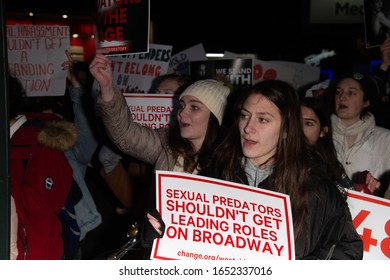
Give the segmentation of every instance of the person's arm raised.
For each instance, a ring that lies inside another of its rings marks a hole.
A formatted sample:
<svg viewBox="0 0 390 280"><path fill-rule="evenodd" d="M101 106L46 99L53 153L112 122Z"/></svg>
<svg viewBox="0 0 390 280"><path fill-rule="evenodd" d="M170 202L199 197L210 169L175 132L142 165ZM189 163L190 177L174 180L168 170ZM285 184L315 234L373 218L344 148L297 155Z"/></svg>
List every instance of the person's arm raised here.
<svg viewBox="0 0 390 280"><path fill-rule="evenodd" d="M383 71L387 72L390 65L390 38L389 36L380 46L380 47L382 62L380 66L380 67Z"/></svg>
<svg viewBox="0 0 390 280"><path fill-rule="evenodd" d="M97 50L96 54L89 67L91 73L96 80L99 84L101 91L101 96L103 101L108 102L113 98L114 94L114 87L112 82L113 78L112 66L112 60L104 55L102 51Z"/></svg>

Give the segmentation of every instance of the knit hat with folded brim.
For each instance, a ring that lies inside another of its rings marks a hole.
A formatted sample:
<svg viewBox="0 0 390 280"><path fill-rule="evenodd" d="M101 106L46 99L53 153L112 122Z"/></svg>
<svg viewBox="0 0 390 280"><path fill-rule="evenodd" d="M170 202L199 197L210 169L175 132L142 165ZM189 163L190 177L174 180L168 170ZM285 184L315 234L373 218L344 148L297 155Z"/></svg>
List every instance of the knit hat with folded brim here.
<svg viewBox="0 0 390 280"><path fill-rule="evenodd" d="M195 82L186 88L180 96L180 100L186 95L190 95L195 97L199 99L215 116L218 120L221 126L223 118L224 113L227 103L227 98L230 93L230 89L226 86L225 86L223 82L211 79L206 79L204 80L199 80Z"/></svg>

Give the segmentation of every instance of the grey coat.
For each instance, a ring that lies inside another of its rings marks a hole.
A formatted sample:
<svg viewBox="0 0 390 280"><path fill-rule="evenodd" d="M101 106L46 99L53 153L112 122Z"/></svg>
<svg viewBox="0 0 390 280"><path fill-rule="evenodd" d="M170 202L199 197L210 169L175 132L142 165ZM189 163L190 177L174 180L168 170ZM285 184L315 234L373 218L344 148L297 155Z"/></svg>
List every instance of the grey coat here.
<svg viewBox="0 0 390 280"><path fill-rule="evenodd" d="M106 129L108 135L113 143L124 153L147 163L155 165L155 170L159 170L172 171L175 164L172 154L167 142L168 132L168 128L153 129L132 121L130 110L124 97L119 89L115 88L115 94L112 100L108 102L103 101L100 95L97 98L97 105L100 111L102 120Z"/></svg>

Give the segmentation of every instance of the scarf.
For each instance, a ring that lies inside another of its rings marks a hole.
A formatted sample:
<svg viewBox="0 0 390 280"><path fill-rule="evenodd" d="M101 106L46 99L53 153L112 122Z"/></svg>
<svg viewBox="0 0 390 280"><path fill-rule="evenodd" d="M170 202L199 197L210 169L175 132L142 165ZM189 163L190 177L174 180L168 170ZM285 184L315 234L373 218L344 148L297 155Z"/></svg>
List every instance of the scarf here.
<svg viewBox="0 0 390 280"><path fill-rule="evenodd" d="M178 172L184 172L184 158L181 156L179 156L175 164L173 171ZM192 174L196 175L200 172L199 171L196 167L193 172L192 173Z"/></svg>
<svg viewBox="0 0 390 280"><path fill-rule="evenodd" d="M341 144L344 150L348 149L346 137L351 136L357 135L355 143L359 141L365 134L371 128L375 127L375 119L373 115L369 112L364 119L365 120L360 120L348 127L344 126L340 118L334 114L331 115L331 119L333 130L333 136L334 140Z"/></svg>

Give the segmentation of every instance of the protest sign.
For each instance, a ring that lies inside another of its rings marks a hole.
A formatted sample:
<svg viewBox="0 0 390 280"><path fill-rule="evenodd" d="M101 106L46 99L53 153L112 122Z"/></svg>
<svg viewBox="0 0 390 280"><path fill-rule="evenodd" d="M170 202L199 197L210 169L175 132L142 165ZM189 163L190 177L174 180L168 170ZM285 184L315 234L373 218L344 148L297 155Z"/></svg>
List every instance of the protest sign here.
<svg viewBox="0 0 390 280"><path fill-rule="evenodd" d="M62 70L61 64L68 59L64 51L70 48L70 43L69 26L31 25L7 25L7 41L8 63L10 74L19 79L25 89L27 96L33 97L40 96L61 96L65 94L67 72Z"/></svg>
<svg viewBox="0 0 390 280"><path fill-rule="evenodd" d="M366 260L371 260L390 259L390 200L389 200L360 192L348 190L347 196L347 201L352 215L353 223L363 242L363 252L364 250L363 259Z"/></svg>
<svg viewBox="0 0 390 280"><path fill-rule="evenodd" d="M171 122L174 111L178 104L179 103L178 96L173 94L124 94L124 96L131 112L131 116L133 121L141 124L141 125L150 127L154 129L161 128L168 126Z"/></svg>
<svg viewBox="0 0 390 280"><path fill-rule="evenodd" d="M191 174L163 171L156 171L157 197L157 208L166 225L165 234L163 238L155 240L151 255L151 259L168 259L175 260L179 259L222 260L279 259L290 260L295 258L295 252L291 211L289 196L279 193L221 180Z"/></svg>
<svg viewBox="0 0 390 280"><path fill-rule="evenodd" d="M113 72L113 84L120 89L122 93L148 93L152 85L154 79L167 73L172 50L172 46L165 45L151 44L148 53L131 55L121 55L110 57L113 62L112 64ZM100 89L98 84L95 79L93 89L96 94Z"/></svg>
<svg viewBox="0 0 390 280"><path fill-rule="evenodd" d="M130 109L134 121L153 128L159 128L167 126L170 123L173 112L178 103L178 96L171 94L160 94L148 93L154 80L160 76L166 74L171 56L172 46L165 45L151 44L148 53L120 55L109 57L112 61L113 75L113 83L115 87L118 87L125 97ZM95 96L99 93L100 87L95 79L93 86L93 95Z"/></svg>
<svg viewBox="0 0 390 280"><path fill-rule="evenodd" d="M293 84L294 74L294 69L284 66L270 62L257 59L253 58L252 81L252 85L263 80L277 79L285 81ZM224 53L224 57L233 59L234 58L242 58L243 55L225 51Z"/></svg>
<svg viewBox="0 0 390 280"><path fill-rule="evenodd" d="M212 79L225 80L229 82L234 88L239 89L248 87L252 85L252 59L234 58L236 59L221 59L213 60L191 61L190 64L190 75L193 81L201 79Z"/></svg>
<svg viewBox="0 0 390 280"><path fill-rule="evenodd" d="M260 81L265 80L275 79L282 80L288 82L292 84L293 83L294 75L294 69L278 64L277 64L270 62L256 59L254 60L253 71L253 82L254 84Z"/></svg>
<svg viewBox="0 0 390 280"><path fill-rule="evenodd" d="M301 63L286 61L264 61L257 59L253 59L253 84L254 84L262 80L277 79L285 81L291 84L297 89L312 82L318 81L320 78L320 68L318 67ZM240 58L241 55L229 52L225 52L225 57L230 58Z"/></svg>
<svg viewBox="0 0 390 280"><path fill-rule="evenodd" d="M148 52L149 42L149 31L150 13L149 0L138 0L134 1L97 1L97 13L95 21L96 28L97 48L104 48L108 55L131 53L139 53Z"/></svg>
<svg viewBox="0 0 390 280"><path fill-rule="evenodd" d="M192 47L175 54L176 55L172 55L169 65L168 73L173 73L181 75L190 75L190 61L203 60L207 60L206 54L204 49L203 44L200 43Z"/></svg>
<svg viewBox="0 0 390 280"><path fill-rule="evenodd" d="M301 87L309 84L316 81L319 81L320 77L320 68L316 66L309 65L302 63L293 62L287 61L268 61L271 63L292 69L294 74L291 84L297 89Z"/></svg>

